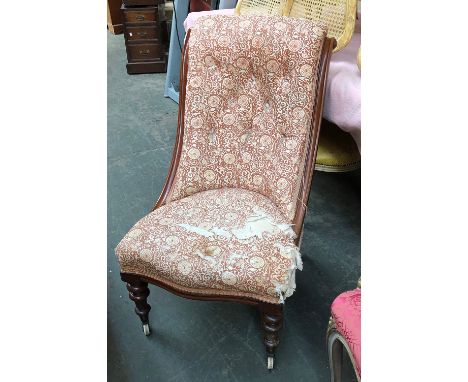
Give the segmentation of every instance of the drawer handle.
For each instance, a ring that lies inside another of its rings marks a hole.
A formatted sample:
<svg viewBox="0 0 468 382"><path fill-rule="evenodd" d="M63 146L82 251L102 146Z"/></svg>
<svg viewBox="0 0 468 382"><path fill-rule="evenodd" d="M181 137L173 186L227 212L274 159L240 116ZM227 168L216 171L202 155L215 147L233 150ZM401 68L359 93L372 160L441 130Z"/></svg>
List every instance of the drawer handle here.
<svg viewBox="0 0 468 382"><path fill-rule="evenodd" d="M146 32L138 32L137 35L141 37L145 37L149 34Z"/></svg>
<svg viewBox="0 0 468 382"><path fill-rule="evenodd" d="M150 54L150 50L148 49L144 50L140 50L139 53L142 55L146 55Z"/></svg>
<svg viewBox="0 0 468 382"><path fill-rule="evenodd" d="M137 15L136 18L137 21L141 21L145 20L145 16L143 15Z"/></svg>

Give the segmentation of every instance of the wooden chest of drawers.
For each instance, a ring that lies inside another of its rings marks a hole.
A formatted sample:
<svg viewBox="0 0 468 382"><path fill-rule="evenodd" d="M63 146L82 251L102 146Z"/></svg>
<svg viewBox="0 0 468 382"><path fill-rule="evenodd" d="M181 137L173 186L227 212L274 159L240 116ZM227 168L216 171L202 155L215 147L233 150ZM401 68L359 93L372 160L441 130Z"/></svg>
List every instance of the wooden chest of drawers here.
<svg viewBox="0 0 468 382"><path fill-rule="evenodd" d="M126 6L126 3L136 4L141 3L148 3L148 0L132 1L125 1L121 8L128 63L127 64L127 73L132 74L162 72L166 72L167 60L167 32L166 21L160 15L157 4L153 5ZM158 0L151 0L149 3L164 3L164 1Z"/></svg>

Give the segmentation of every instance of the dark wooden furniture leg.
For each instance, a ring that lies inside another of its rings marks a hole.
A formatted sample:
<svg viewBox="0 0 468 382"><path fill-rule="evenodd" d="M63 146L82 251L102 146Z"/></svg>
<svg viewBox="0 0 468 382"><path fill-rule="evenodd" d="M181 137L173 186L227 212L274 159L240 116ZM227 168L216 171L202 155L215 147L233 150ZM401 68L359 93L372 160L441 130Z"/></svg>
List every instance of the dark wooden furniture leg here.
<svg viewBox="0 0 468 382"><path fill-rule="evenodd" d="M132 276L125 274L121 274L121 279L127 283L127 289L129 292L129 297L135 304L135 312L140 318L142 322L143 326L143 331L145 335L150 335L149 319L148 315L152 307L147 303L147 298L150 293L147 282L141 281L138 277Z"/></svg>
<svg viewBox="0 0 468 382"><path fill-rule="evenodd" d="M283 323L283 304L277 304L259 303L259 309L261 313L261 319L262 325L264 332L264 343L266 347L267 357L267 365L268 369L272 370L274 365L275 351L279 343L279 332L282 327Z"/></svg>

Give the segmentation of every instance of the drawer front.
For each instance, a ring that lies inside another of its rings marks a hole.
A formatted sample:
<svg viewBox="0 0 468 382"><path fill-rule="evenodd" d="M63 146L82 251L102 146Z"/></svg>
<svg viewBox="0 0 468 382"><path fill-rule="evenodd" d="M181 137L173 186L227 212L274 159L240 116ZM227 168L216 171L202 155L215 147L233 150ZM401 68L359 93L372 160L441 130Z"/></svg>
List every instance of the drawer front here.
<svg viewBox="0 0 468 382"><path fill-rule="evenodd" d="M153 22L158 21L158 16L156 7L151 9L126 9L124 12L124 17L126 22L132 23L136 23Z"/></svg>
<svg viewBox="0 0 468 382"><path fill-rule="evenodd" d="M158 4L163 1L157 0L123 0L123 3L127 6L145 6L158 5Z"/></svg>
<svg viewBox="0 0 468 382"><path fill-rule="evenodd" d="M153 73L159 73L166 72L166 61L153 61L151 62L143 62L129 63L125 66L127 66L127 73L130 74Z"/></svg>
<svg viewBox="0 0 468 382"><path fill-rule="evenodd" d="M149 60L163 60L163 52L162 48L160 44L128 44L127 46L128 58L129 62Z"/></svg>
<svg viewBox="0 0 468 382"><path fill-rule="evenodd" d="M141 40L155 40L160 43L160 28L156 25L154 26L148 26L144 27L140 26L136 27L126 27L126 37L128 41Z"/></svg>

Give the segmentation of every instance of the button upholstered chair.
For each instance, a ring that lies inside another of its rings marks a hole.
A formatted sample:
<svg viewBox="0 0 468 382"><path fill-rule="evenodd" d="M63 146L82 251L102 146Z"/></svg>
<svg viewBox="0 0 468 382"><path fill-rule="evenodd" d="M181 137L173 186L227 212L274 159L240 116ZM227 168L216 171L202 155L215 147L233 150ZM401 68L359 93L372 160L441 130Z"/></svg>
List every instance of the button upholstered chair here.
<svg viewBox="0 0 468 382"><path fill-rule="evenodd" d="M193 299L234 301L257 306L261 313L269 369L273 368L274 352L279 343L279 333L283 320L283 302L295 291L295 270L303 266L298 248L309 194L320 126L327 70L334 40L327 38L325 29L320 23L278 16L215 16L201 18L187 34L182 55L178 128L172 162L163 191L153 210L134 225L118 245L116 251L121 269L121 277L126 283L146 335L150 334L149 322L148 283L164 288L180 296Z"/></svg>

